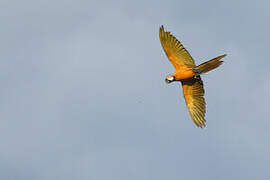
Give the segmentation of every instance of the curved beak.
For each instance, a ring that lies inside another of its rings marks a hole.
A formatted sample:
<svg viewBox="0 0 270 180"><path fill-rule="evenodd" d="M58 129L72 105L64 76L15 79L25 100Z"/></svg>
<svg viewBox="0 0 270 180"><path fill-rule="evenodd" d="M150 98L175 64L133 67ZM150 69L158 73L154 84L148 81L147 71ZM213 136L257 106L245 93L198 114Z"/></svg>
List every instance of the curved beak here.
<svg viewBox="0 0 270 180"><path fill-rule="evenodd" d="M167 84L171 83L171 81L166 78L165 81Z"/></svg>

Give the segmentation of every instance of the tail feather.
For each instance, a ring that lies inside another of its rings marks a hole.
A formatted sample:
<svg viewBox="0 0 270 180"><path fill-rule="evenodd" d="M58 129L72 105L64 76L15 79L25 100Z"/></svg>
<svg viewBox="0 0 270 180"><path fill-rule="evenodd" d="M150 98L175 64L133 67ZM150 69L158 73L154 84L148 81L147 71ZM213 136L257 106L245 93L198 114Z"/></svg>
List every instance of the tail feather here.
<svg viewBox="0 0 270 180"><path fill-rule="evenodd" d="M199 71L201 72L198 74L202 74L212 70L220 66L223 62L224 61L221 61L222 58L226 56L226 54L219 56L210 60L199 65L195 68L198 72Z"/></svg>

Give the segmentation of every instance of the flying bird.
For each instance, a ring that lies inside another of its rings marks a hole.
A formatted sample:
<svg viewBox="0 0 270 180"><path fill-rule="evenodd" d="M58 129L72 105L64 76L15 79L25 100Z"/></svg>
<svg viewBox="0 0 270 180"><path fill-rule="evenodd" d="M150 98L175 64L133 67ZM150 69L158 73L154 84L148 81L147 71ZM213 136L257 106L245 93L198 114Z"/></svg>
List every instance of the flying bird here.
<svg viewBox="0 0 270 180"><path fill-rule="evenodd" d="M177 71L173 75L168 75L165 80L167 84L176 81L180 81L182 85L183 93L184 98L190 115L193 121L197 126L202 128L205 127L205 119L206 105L204 97L205 90L204 92L203 82L200 76L201 75L218 67L224 62L220 59L225 58L226 54L217 57L203 63L197 66L196 66L194 61L192 57L189 53L177 39L169 32L164 31L164 28L162 24L159 31L159 35L161 44L168 58Z"/></svg>

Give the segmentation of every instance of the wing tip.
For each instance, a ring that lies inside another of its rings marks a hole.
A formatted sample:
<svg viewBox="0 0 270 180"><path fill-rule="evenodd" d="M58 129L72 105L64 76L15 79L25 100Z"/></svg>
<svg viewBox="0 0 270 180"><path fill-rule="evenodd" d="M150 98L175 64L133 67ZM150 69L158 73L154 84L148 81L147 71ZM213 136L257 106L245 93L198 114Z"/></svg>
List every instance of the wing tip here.
<svg viewBox="0 0 270 180"><path fill-rule="evenodd" d="M161 24L160 29L163 29L164 31L164 26L162 25Z"/></svg>
<svg viewBox="0 0 270 180"><path fill-rule="evenodd" d="M206 126L205 122L204 121L202 124L198 125L196 125L202 129L207 127Z"/></svg>
<svg viewBox="0 0 270 180"><path fill-rule="evenodd" d="M193 119L195 117L192 117L193 121L194 121L197 126L197 127L204 128L206 127L206 123L205 125L206 122L204 118L205 117L201 117L199 118Z"/></svg>
<svg viewBox="0 0 270 180"><path fill-rule="evenodd" d="M159 29L160 34L164 33L165 31L164 30L164 26L162 24Z"/></svg>
<svg viewBox="0 0 270 180"><path fill-rule="evenodd" d="M227 56L227 54L224 54L218 57L221 59Z"/></svg>
<svg viewBox="0 0 270 180"><path fill-rule="evenodd" d="M199 121L193 120L196 126L202 129L205 128L206 128L206 122L204 118L203 121Z"/></svg>

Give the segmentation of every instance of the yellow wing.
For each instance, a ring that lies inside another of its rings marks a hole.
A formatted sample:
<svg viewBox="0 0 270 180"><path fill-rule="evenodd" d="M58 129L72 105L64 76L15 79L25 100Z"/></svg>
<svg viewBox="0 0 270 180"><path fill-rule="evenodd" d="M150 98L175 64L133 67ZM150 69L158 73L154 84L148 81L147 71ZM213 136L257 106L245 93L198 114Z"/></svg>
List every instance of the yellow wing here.
<svg viewBox="0 0 270 180"><path fill-rule="evenodd" d="M206 110L205 104L204 93L203 83L200 77L196 77L198 78L193 78L189 80L185 81L182 81L183 94L185 99L188 110L191 117L195 124L199 127L205 127L205 118L204 118Z"/></svg>
<svg viewBox="0 0 270 180"><path fill-rule="evenodd" d="M196 66L193 59L189 53L183 46L174 36L169 33L171 32L166 32L165 33L163 25L162 27L161 25L159 33L160 39L161 44L166 54L171 62L174 66L177 72L178 71L182 69L192 68Z"/></svg>

